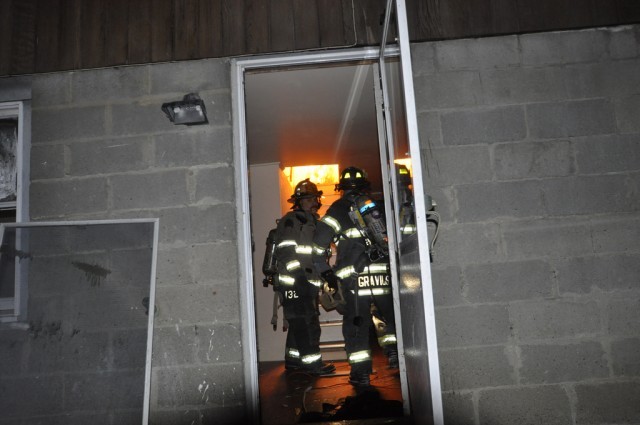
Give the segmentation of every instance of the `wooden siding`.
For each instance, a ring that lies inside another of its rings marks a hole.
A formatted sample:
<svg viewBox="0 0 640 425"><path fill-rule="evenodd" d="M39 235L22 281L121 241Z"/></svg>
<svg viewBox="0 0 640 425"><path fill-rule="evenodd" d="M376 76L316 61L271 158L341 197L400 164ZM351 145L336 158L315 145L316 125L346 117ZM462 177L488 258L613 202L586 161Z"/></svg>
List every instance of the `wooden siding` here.
<svg viewBox="0 0 640 425"><path fill-rule="evenodd" d="M303 50L320 48L377 45L386 0L54 0L0 0L0 76L167 61ZM411 41L423 41L590 27L640 22L640 0L406 0Z"/></svg>

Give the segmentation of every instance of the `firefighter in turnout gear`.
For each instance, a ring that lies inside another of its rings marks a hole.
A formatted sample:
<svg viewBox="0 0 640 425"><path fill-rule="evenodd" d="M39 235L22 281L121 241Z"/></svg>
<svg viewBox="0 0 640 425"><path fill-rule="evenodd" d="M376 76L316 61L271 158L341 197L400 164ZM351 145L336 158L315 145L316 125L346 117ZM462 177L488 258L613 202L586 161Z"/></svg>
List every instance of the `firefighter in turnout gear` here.
<svg viewBox="0 0 640 425"><path fill-rule="evenodd" d="M369 340L372 323L371 311L373 306L377 316L383 319L385 326L378 335L378 340L388 357L390 367L397 367L398 363L393 306L388 264L388 249L383 211L367 193L370 185L364 170L354 167L348 167L341 172L340 181L335 190L342 192L341 198L333 203L317 225L314 241L314 264L317 270L330 288L341 287L346 303L340 312L344 314L342 330L350 369L350 383L357 387L365 387L370 385L370 375L372 371L372 360ZM336 265L332 269L323 254L332 242L336 243L337 251Z"/></svg>
<svg viewBox="0 0 640 425"><path fill-rule="evenodd" d="M322 193L308 178L298 183L288 202L293 203L292 209L278 221L275 237L278 274L277 290L282 294L284 316L288 324L285 352L285 369L290 370L297 370L316 375L326 375L334 373L335 365L323 363L319 347L320 333L319 313L317 299L322 282L313 268L312 257L312 242L318 216L317 211L321 204L320 199Z"/></svg>

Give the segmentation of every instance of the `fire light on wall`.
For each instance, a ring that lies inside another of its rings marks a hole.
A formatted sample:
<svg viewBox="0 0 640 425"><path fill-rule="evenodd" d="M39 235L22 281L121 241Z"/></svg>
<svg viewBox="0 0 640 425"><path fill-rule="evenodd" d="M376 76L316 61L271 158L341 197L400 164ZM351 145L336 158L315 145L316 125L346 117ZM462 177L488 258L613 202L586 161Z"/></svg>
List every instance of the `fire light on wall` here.
<svg viewBox="0 0 640 425"><path fill-rule="evenodd" d="M298 182L308 178L314 183L319 186L335 185L339 180L339 164L328 164L326 165L316 165L304 166L284 167L283 172L288 179L293 189Z"/></svg>

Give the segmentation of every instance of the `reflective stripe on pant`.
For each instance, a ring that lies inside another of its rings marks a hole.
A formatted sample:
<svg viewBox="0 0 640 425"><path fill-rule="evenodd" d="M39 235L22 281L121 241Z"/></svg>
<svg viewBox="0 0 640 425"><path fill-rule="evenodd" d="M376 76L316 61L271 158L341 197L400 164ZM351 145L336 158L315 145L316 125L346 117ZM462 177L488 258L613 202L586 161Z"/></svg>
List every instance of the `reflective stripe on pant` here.
<svg viewBox="0 0 640 425"><path fill-rule="evenodd" d="M283 299L283 305L284 315L289 324L286 342L285 355L285 360L289 360L305 366L321 361L321 357L319 345L320 337L320 328L318 312L314 298L308 297L299 297L301 298Z"/></svg>
<svg viewBox="0 0 640 425"><path fill-rule="evenodd" d="M351 368L351 373L371 373L372 369L371 354L369 339L372 323L370 311L371 297L356 297L354 293L350 290L345 290L344 294L346 302L342 329L345 342L345 347ZM349 287L353 287L353 279L345 279L344 283Z"/></svg>

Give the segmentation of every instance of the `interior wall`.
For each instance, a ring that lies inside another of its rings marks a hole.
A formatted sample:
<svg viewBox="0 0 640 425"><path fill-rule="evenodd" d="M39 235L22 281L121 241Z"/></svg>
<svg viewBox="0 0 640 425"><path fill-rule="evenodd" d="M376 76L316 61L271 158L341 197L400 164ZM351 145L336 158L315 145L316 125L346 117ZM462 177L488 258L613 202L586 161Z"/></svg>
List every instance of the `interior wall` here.
<svg viewBox="0 0 640 425"><path fill-rule="evenodd" d="M640 290L640 202L640 27L634 26L416 44L412 46L414 77L426 188L436 201L442 220L432 270L446 423L497 424L532 423L558 424L631 423L640 422Z"/></svg>
<svg viewBox="0 0 640 425"><path fill-rule="evenodd" d="M270 230L276 226L276 220L283 216L282 209L286 207L287 192L290 192L290 187L283 174L278 163L251 165L249 173L251 216L251 225L254 243L253 261L254 269L254 292L258 353L258 361L280 361L284 359L284 350L286 338L286 333L282 331L283 312L281 308L277 311L278 316L277 329L273 329L272 324L274 293L272 286L264 287L262 281L264 277L262 267L266 245L265 241Z"/></svg>

